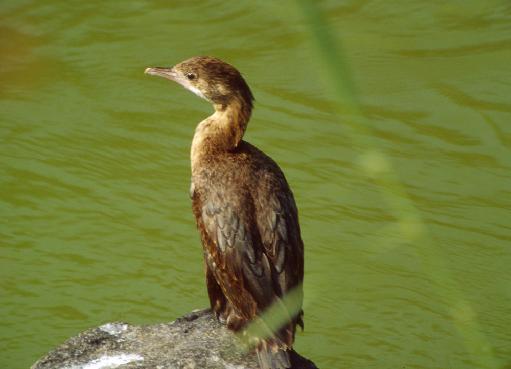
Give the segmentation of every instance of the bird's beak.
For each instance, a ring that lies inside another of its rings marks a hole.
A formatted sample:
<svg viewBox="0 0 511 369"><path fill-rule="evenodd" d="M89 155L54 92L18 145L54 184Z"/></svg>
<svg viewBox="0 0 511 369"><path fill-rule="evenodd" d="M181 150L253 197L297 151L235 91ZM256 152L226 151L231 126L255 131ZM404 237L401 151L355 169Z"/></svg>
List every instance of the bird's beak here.
<svg viewBox="0 0 511 369"><path fill-rule="evenodd" d="M163 77L167 79L175 81L176 73L171 67L150 67L145 69L144 73L146 74L158 76Z"/></svg>

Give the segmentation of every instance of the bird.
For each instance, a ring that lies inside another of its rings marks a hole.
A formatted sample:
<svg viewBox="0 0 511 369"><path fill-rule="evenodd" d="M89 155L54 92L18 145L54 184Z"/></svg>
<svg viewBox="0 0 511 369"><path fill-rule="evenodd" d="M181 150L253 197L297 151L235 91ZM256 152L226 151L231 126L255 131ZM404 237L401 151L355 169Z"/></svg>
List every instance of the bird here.
<svg viewBox="0 0 511 369"><path fill-rule="evenodd" d="M257 320L268 332L253 338L260 369L282 369L291 367L291 354L297 325L303 329L303 309L304 246L301 236L297 208L293 194L282 171L275 161L260 150L243 139L252 112L255 99L243 76L235 67L215 57L207 56L195 56L170 67L150 67L145 69L146 74L162 77L177 83L213 105L214 112L199 123L196 127L191 146L191 180L190 195L194 214L202 243L207 290L211 307L217 319L234 332L246 332L246 327ZM284 323L275 328L266 323L264 313L272 305L284 318ZM291 291L295 291L294 307L287 305L284 297Z"/></svg>

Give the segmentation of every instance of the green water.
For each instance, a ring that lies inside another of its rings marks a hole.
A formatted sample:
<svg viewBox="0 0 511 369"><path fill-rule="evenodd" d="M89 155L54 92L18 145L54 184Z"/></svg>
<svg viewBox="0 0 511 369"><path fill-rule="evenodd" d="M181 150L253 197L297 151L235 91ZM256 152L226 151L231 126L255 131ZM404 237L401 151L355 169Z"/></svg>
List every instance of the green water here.
<svg viewBox="0 0 511 369"><path fill-rule="evenodd" d="M297 335L296 349L322 368L453 368L509 368L511 364L511 10L510 1L325 1L317 3L329 23L315 23L305 2L129 1L122 2L4 1L0 6L0 258L0 368L25 368L57 344L84 329L114 320L142 323L170 321L187 312L207 305L199 241L189 203L189 148L195 124L211 112L211 106L179 87L143 74L145 66L170 65L194 55L213 55L227 60L244 72L258 102L245 139L262 148L282 166L297 198L306 253L305 300L305 331ZM343 63L329 64L328 57L337 53ZM335 51L320 35L333 36Z"/></svg>

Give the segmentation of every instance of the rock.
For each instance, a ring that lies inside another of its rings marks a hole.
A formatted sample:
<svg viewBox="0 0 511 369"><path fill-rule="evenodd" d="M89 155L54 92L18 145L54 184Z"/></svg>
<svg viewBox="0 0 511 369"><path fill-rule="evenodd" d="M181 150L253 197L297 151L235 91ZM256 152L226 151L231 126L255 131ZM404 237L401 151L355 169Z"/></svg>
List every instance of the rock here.
<svg viewBox="0 0 511 369"><path fill-rule="evenodd" d="M105 324L99 327L87 330L72 338L36 362L30 369L110 369L114 368L135 369L259 369L256 354L246 349L237 338L218 321L209 310L199 310L180 318L173 322L142 326L136 326L119 322ZM292 369L315 369L315 364L292 351L291 355Z"/></svg>

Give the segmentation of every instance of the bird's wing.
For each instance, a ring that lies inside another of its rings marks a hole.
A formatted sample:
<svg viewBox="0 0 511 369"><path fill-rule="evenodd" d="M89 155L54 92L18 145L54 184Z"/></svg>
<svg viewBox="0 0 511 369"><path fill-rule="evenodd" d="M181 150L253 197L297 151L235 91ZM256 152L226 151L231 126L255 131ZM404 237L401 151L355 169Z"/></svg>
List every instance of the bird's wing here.
<svg viewBox="0 0 511 369"><path fill-rule="evenodd" d="M230 201L213 194L202 203L200 215L205 233L204 241L206 263L213 272L217 281L226 297L246 319L251 319L271 303L276 295L272 287L272 269L268 258L257 239L257 232L254 232L255 223L250 221L247 209L241 209L238 201Z"/></svg>
<svg viewBox="0 0 511 369"><path fill-rule="evenodd" d="M263 247L263 252L269 260L273 271L273 279L275 282L278 295L282 296L295 287L301 288L301 284L303 279L303 243L301 239L296 206L292 193L287 188L280 191L275 191L269 196L260 196L257 210L259 214L257 218Z"/></svg>
<svg viewBox="0 0 511 369"><path fill-rule="evenodd" d="M277 334L280 340L290 348L294 340L295 325L299 324L303 330L302 309L301 311L303 296L302 288L303 276L303 243L301 239L297 211L293 196L284 179L276 183L272 180L260 188L271 186L273 191L264 190L257 198L256 206L258 227L261 240L263 253L269 261L272 273L273 289L278 297L275 301L275 306L281 307L278 313L284 321L289 322L281 328ZM292 294L286 295L292 290Z"/></svg>

